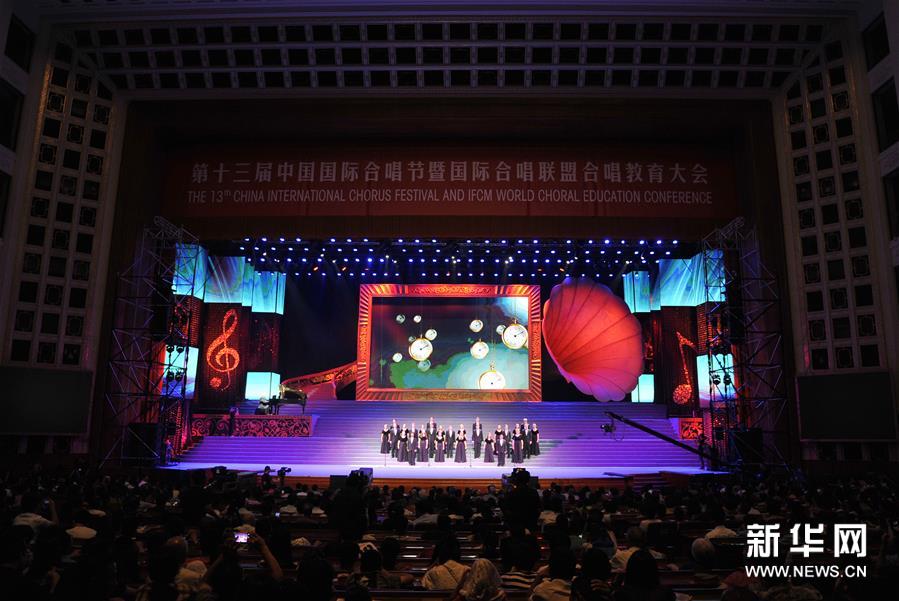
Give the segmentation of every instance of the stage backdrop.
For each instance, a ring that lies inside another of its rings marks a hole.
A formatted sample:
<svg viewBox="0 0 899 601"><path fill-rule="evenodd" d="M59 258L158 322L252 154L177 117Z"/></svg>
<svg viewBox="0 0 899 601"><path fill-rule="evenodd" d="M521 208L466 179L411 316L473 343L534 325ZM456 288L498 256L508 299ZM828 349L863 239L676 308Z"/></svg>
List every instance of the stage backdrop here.
<svg viewBox="0 0 899 601"><path fill-rule="evenodd" d="M342 216L536 216L728 219L737 215L734 170L730 154L712 146L606 144L600 147L375 147L348 146L340 149L241 145L192 147L168 152L163 212L171 218Z"/></svg>

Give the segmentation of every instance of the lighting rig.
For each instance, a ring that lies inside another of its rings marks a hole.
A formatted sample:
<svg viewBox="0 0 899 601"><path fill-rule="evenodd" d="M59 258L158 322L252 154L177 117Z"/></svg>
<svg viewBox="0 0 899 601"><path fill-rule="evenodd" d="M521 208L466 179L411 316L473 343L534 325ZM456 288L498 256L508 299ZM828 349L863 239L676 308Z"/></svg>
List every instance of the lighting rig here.
<svg viewBox="0 0 899 601"><path fill-rule="evenodd" d="M585 276L609 282L632 270L653 271L660 259L688 258L698 251L698 246L676 240L601 238L592 239L476 238L455 239L419 238L372 239L344 237L340 238L306 239L299 237L260 237L231 241L214 252L243 256L258 269L280 271L296 277L328 277L357 278L363 281L419 282L424 281L475 281L496 282L525 279L529 281L553 281L569 276Z"/></svg>

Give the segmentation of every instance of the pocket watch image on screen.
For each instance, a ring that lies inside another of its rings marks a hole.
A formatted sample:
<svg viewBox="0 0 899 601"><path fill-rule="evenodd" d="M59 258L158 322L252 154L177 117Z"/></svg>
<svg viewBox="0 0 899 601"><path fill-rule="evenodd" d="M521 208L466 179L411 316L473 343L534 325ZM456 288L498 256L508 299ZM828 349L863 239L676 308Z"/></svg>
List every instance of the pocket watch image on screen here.
<svg viewBox="0 0 899 601"><path fill-rule="evenodd" d="M489 351L489 346L484 342L479 340L473 344L470 349L470 353L474 358L478 359L482 359L488 355Z"/></svg>
<svg viewBox="0 0 899 601"><path fill-rule="evenodd" d="M528 332L527 328L516 321L504 329L502 333L502 342L509 348L515 350L519 349L526 345L528 338Z"/></svg>
<svg viewBox="0 0 899 601"><path fill-rule="evenodd" d="M429 358L433 351L433 346L430 340L423 337L420 337L413 340L410 345L408 350L411 357L415 360L420 362Z"/></svg>
<svg viewBox="0 0 899 601"><path fill-rule="evenodd" d="M506 382L504 375L500 372L496 370L494 363L491 363L490 367L491 368L481 374L478 381L479 389L486 390L497 390L505 388Z"/></svg>

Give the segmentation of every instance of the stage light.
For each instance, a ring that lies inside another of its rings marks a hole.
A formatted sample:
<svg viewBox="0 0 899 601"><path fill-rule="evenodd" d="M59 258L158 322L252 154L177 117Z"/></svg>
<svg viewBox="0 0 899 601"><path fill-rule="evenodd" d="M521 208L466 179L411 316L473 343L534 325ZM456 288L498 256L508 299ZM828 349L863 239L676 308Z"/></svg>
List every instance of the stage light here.
<svg viewBox="0 0 899 601"><path fill-rule="evenodd" d="M296 237L295 240L297 242L301 242L302 239L300 237Z"/></svg>
<svg viewBox="0 0 899 601"><path fill-rule="evenodd" d="M244 252L245 248L244 246L240 246L239 248L242 252L243 250Z"/></svg>
<svg viewBox="0 0 899 601"><path fill-rule="evenodd" d="M676 245L678 244L678 240L673 240L673 244Z"/></svg>
<svg viewBox="0 0 899 601"><path fill-rule="evenodd" d="M263 242L267 242L267 238L266 237L262 237L261 240Z"/></svg>
<svg viewBox="0 0 899 601"><path fill-rule="evenodd" d="M645 240L640 240L639 243L639 245L643 245L645 244Z"/></svg>
<svg viewBox="0 0 899 601"><path fill-rule="evenodd" d="M281 242L285 242L285 238L284 237L280 237L279 240Z"/></svg>

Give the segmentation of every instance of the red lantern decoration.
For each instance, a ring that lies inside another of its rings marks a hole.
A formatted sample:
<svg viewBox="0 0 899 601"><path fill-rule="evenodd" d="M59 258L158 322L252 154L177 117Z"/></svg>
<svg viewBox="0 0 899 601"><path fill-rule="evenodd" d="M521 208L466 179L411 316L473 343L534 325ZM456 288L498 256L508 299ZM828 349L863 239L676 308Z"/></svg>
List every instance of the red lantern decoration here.
<svg viewBox="0 0 899 601"><path fill-rule="evenodd" d="M610 289L587 278L574 279L566 278L562 283L555 286L545 304L542 327L544 340L551 356L563 376L583 393L591 395L600 401L621 400L635 388L643 368L643 354L641 326L624 301L612 293Z"/></svg>

